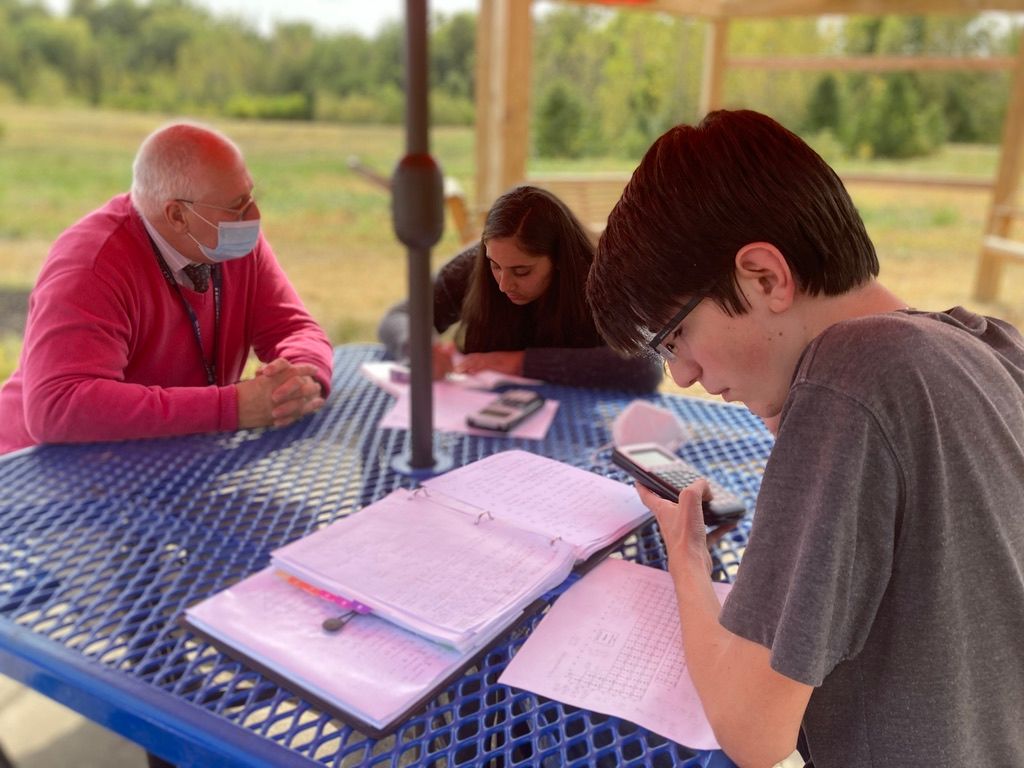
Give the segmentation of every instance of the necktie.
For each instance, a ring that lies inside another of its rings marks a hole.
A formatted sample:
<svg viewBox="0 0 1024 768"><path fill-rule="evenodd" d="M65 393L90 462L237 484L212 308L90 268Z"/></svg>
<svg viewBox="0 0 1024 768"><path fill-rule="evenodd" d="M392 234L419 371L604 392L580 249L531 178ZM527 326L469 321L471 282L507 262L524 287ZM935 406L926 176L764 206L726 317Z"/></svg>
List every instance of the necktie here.
<svg viewBox="0 0 1024 768"><path fill-rule="evenodd" d="M201 293L205 293L209 287L210 271L211 268L209 264L201 263L193 263L184 267L184 270L192 282L195 291Z"/></svg>

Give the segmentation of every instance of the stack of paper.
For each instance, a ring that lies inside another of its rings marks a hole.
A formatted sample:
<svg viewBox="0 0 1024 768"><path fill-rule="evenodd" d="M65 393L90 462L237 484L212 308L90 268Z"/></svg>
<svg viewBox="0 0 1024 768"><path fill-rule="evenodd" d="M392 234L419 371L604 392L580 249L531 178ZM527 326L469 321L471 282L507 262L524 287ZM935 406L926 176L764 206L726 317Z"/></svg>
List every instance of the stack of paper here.
<svg viewBox="0 0 1024 768"><path fill-rule="evenodd" d="M271 561L277 567L322 590L370 606L374 613L399 625L461 650L474 647L497 626L509 624L529 603L564 580L575 564L610 544L651 516L630 486L550 459L517 450L502 452L424 482L418 491L397 491L357 513L274 552Z"/></svg>
<svg viewBox="0 0 1024 768"><path fill-rule="evenodd" d="M311 702L374 735L398 723L477 657L478 653L527 612L543 594L563 581L574 565L647 520L650 514L629 486L525 451L506 451L424 482L420 489L398 491L352 515L274 552L272 569L260 572L186 610L184 623L278 683L301 693ZM339 631L323 626L324 619L340 618L339 597L371 607L372 614L351 616ZM319 597L287 582L298 579Z"/></svg>
<svg viewBox="0 0 1024 768"><path fill-rule="evenodd" d="M369 606L376 615L419 634L459 650L473 649L519 615L529 603L567 578L575 560L571 545L487 517L478 510L454 506L453 502L419 492L399 490L359 512L272 553L272 565L322 590Z"/></svg>
<svg viewBox="0 0 1024 768"><path fill-rule="evenodd" d="M304 695L311 702L374 736L423 705L439 685L463 667L468 657L372 616L356 616L337 633L324 631L322 622L338 615L337 608L289 585L267 568L186 611L186 624L273 680Z"/></svg>

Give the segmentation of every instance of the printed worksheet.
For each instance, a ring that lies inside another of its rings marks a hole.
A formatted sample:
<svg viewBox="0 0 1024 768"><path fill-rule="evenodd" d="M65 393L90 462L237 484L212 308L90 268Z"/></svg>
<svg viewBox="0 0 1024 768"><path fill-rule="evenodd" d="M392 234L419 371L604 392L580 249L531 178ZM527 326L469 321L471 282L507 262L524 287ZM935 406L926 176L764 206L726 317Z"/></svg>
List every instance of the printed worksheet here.
<svg viewBox="0 0 1024 768"><path fill-rule="evenodd" d="M693 749L719 749L686 668L673 585L669 572L623 560L610 558L596 567L561 596L509 664L498 682L575 706L625 719ZM724 600L731 584L714 584L719 600Z"/></svg>

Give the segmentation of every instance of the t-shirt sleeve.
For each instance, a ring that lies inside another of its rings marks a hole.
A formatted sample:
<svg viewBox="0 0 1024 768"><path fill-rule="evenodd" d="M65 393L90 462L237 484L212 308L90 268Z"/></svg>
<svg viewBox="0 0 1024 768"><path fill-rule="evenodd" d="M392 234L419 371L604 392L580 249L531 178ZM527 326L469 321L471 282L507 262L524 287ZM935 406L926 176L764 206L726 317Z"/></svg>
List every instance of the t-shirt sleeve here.
<svg viewBox="0 0 1024 768"><path fill-rule="evenodd" d="M767 465L757 503L750 539L732 590L719 619L727 630L771 649L771 666L781 674L816 687L839 662L856 656L863 647L890 578L899 531L903 492L899 463L881 426L865 407L849 397L817 385L801 383L790 394L775 447Z"/></svg>

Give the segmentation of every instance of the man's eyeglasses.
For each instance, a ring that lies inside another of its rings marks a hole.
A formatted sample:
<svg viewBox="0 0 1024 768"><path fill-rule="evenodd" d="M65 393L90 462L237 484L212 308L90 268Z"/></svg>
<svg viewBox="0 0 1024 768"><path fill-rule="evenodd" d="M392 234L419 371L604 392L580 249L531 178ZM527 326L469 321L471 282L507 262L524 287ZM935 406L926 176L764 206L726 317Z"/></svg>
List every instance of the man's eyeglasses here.
<svg viewBox="0 0 1024 768"><path fill-rule="evenodd" d="M649 347L655 352L667 363L675 362L676 358L674 347L665 341L682 322L685 318L700 302L704 298L704 294L697 294L686 303L668 322L664 328L649 341Z"/></svg>
<svg viewBox="0 0 1024 768"><path fill-rule="evenodd" d="M256 204L256 199L253 195L249 195L245 201L238 207L226 207L203 202L177 198L175 201L194 206L202 206L228 212L234 215L237 221L241 221L252 206Z"/></svg>

